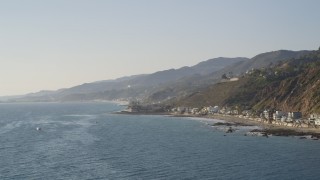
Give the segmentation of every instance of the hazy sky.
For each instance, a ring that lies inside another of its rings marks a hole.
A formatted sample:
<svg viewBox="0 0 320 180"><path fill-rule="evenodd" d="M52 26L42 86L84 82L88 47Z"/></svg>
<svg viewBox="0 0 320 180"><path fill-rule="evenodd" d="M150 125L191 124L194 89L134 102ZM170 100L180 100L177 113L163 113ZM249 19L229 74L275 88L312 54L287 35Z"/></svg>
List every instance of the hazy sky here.
<svg viewBox="0 0 320 180"><path fill-rule="evenodd" d="M179 0L14 0L0 0L0 95L10 95L27 93L47 89L52 90L94 81L117 78L126 75L149 73L161 70L195 64L201 61L220 56L231 57L250 57L263 52L281 49L297 50L308 49L317 49L320 45L320 0L314 0Z"/></svg>

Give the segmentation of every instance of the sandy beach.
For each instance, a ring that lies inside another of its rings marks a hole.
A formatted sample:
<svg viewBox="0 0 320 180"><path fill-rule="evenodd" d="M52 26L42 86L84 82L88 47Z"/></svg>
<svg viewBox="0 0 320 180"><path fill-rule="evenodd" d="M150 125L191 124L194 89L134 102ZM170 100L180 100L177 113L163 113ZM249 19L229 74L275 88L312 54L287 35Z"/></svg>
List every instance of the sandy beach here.
<svg viewBox="0 0 320 180"><path fill-rule="evenodd" d="M162 115L176 117L188 117L193 118L197 120L209 122L214 123L221 122L221 120L226 122L227 123L232 123L238 126L253 126L258 127L261 131L266 133L271 134L282 136L302 136L311 135L320 138L320 129L314 128L310 128L292 127L270 124L245 118L240 118L235 116L217 115L219 114L211 115L206 115L178 114L174 114L166 112L154 113L145 113L137 112L139 113L123 112L117 112L117 114L136 115Z"/></svg>
<svg viewBox="0 0 320 180"><path fill-rule="evenodd" d="M291 130L299 132L312 133L320 133L320 129L314 128L310 128L292 127L284 126L272 124L269 124L253 120L244 118L241 118L233 116L212 115L208 115L208 118L221 119L230 122L241 123L249 125L253 125L262 127L264 129L273 129L277 130L282 129Z"/></svg>
<svg viewBox="0 0 320 180"><path fill-rule="evenodd" d="M272 124L269 124L249 119L236 117L237 116L212 115L198 116L200 115L182 115L170 114L174 117L190 117L199 118L199 120L204 119L204 121L210 122L214 122L215 123L220 120L223 120L228 123L233 123L237 125L244 126L251 126L258 127L258 131L260 131L267 134L270 134L278 136L307 136L309 135L315 137L320 138L320 129L315 128L311 128L291 127ZM211 118L214 121L210 121Z"/></svg>

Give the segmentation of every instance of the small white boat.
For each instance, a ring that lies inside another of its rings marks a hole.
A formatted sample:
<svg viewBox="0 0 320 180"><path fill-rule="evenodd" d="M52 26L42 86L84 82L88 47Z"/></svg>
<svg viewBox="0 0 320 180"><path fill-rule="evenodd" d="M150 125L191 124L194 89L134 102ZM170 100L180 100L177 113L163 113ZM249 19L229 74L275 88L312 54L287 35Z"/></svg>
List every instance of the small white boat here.
<svg viewBox="0 0 320 180"><path fill-rule="evenodd" d="M39 131L42 129L39 127L37 127L36 130Z"/></svg>

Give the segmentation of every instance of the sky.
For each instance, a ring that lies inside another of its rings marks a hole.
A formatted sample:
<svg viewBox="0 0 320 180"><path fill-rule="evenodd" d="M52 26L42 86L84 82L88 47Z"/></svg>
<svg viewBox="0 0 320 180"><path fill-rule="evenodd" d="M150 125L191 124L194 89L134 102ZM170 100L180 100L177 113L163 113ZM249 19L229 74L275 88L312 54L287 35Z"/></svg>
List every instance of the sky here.
<svg viewBox="0 0 320 180"><path fill-rule="evenodd" d="M252 57L260 53L282 49L293 50L315 50L320 46L320 1L316 0L27 0L0 0L0 96L22 94L44 90L53 90L70 87L84 83L117 78L130 75L151 73L157 71L185 66L191 66L205 60L217 57Z"/></svg>

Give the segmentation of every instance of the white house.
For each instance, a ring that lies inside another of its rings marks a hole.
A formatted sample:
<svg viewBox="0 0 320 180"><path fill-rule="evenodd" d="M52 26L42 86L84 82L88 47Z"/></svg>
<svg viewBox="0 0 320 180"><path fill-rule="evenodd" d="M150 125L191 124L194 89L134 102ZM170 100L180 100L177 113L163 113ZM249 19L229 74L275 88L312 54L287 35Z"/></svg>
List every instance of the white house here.
<svg viewBox="0 0 320 180"><path fill-rule="evenodd" d="M314 124L319 126L320 124L320 115L318 114L311 114L309 120L309 122L314 122Z"/></svg>
<svg viewBox="0 0 320 180"><path fill-rule="evenodd" d="M183 113L188 109L185 107L178 107L177 110L177 112L182 113Z"/></svg>
<svg viewBox="0 0 320 180"><path fill-rule="evenodd" d="M192 114L198 114L199 112L199 108L192 108L191 111Z"/></svg>
<svg viewBox="0 0 320 180"><path fill-rule="evenodd" d="M273 119L273 115L272 111L268 110L264 110L262 116L263 114L263 118L265 118L267 120L272 120Z"/></svg>
<svg viewBox="0 0 320 180"><path fill-rule="evenodd" d="M298 120L302 118L302 113L300 112L289 112L288 115L288 120L292 120L293 121L294 120Z"/></svg>
<svg viewBox="0 0 320 180"><path fill-rule="evenodd" d="M273 119L276 120L280 121L283 117L286 117L288 113L281 111L275 111L275 113L273 113Z"/></svg>
<svg viewBox="0 0 320 180"><path fill-rule="evenodd" d="M209 114L218 113L219 111L219 107L217 106L213 106L215 107L209 106L211 107L207 107L207 109L209 113Z"/></svg>

